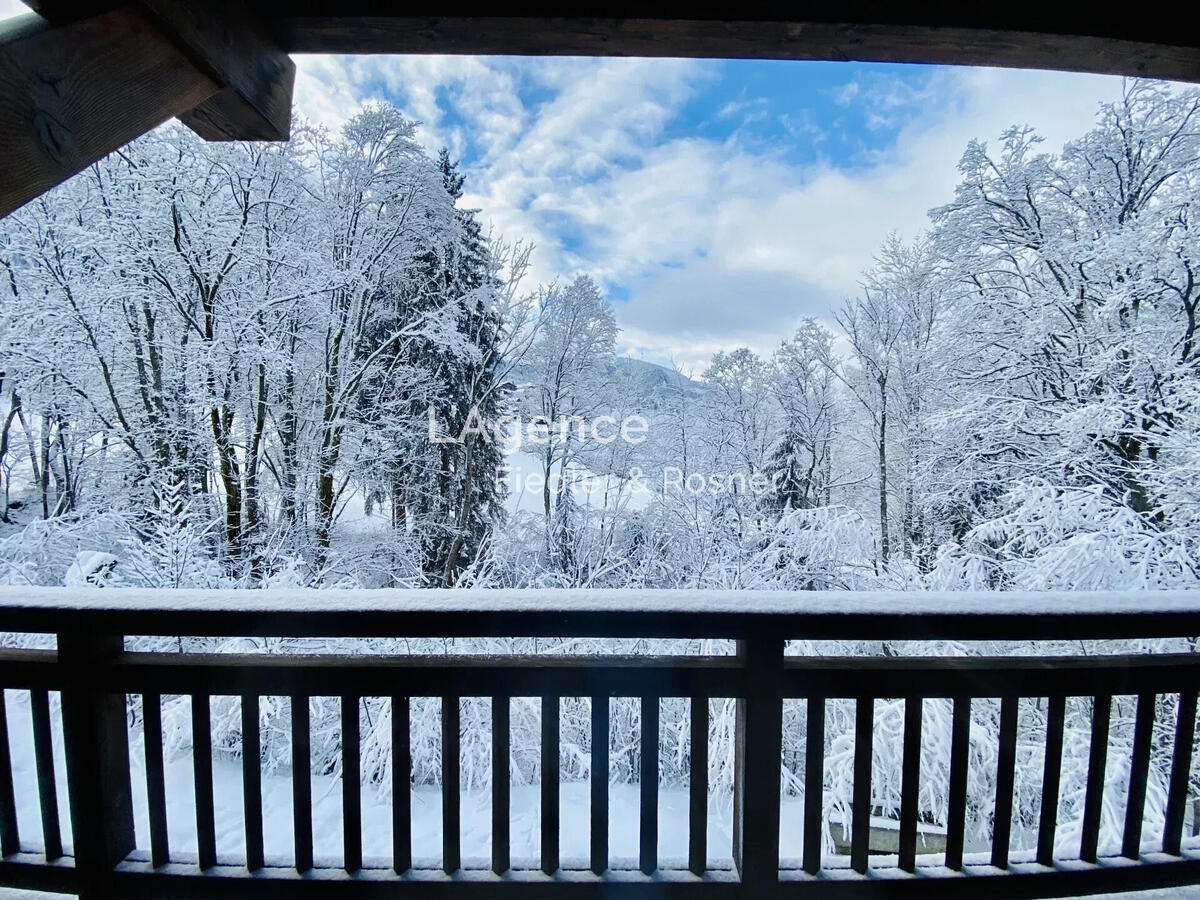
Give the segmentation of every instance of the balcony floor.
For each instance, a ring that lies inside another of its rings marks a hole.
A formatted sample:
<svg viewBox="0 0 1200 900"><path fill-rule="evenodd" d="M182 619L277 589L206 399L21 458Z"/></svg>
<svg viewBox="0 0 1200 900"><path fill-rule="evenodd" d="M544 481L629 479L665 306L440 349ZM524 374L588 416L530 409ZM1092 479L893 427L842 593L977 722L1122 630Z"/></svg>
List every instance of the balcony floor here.
<svg viewBox="0 0 1200 900"><path fill-rule="evenodd" d="M1090 895L1089 900L1182 900L1196 897L1196 889L1191 887L1139 892L1134 892L1118 894ZM68 895L34 892L0 887L0 900L70 900L75 895Z"/></svg>

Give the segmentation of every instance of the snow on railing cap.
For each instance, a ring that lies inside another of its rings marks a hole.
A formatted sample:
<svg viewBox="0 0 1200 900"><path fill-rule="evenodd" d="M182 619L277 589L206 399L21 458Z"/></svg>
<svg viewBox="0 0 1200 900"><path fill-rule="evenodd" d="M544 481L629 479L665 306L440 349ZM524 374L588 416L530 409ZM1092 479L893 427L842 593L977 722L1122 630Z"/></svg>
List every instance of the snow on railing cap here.
<svg viewBox="0 0 1200 900"><path fill-rule="evenodd" d="M497 635L761 637L872 637L895 639L954 637L975 639L1180 636L1200 634L1200 591L1048 592L770 592L714 590L451 589L348 590L344 589L176 590L19 587L0 587L0 629L39 631L81 630L85 627L140 633L313 635Z"/></svg>

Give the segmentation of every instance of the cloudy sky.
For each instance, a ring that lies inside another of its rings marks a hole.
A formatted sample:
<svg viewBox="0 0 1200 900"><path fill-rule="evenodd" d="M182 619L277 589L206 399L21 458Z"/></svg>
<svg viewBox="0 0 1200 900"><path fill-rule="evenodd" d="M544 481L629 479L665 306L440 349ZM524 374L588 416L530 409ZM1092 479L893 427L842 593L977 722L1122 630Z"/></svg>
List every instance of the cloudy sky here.
<svg viewBox="0 0 1200 900"><path fill-rule="evenodd" d="M658 362L673 361L698 373L713 350L745 344L767 352L806 315L828 318L841 299L854 292L879 243L892 230L911 236L927 225L927 210L950 199L963 147L973 136L993 140L1010 124L1032 124L1055 146L1086 131L1099 103L1120 91L1120 79L1054 73L891 65L700 60L546 59L435 57L311 57L299 59L298 108L307 116L335 125L366 98L388 99L422 122L429 147L447 146L468 172L468 202L502 235L536 243L534 280L588 273L599 279L616 307L626 352Z"/></svg>
<svg viewBox="0 0 1200 900"><path fill-rule="evenodd" d="M926 225L928 209L949 199L957 175L955 165L969 138L994 139L1009 124L1032 124L1056 147L1086 130L1099 103L1118 94L1120 79L1070 74L942 67L784 62L472 57L307 57L298 57L297 108L303 116L336 127L366 100L388 99L423 124L422 138L433 151L445 144L467 172L468 202L502 236L536 244L531 283L588 272L599 280L617 309L625 352L658 362L674 361L698 374L713 350L745 344L767 352L805 315L828 318L842 298L854 292L880 241L892 230L910 237ZM0 15L19 6L15 0L0 0Z"/></svg>

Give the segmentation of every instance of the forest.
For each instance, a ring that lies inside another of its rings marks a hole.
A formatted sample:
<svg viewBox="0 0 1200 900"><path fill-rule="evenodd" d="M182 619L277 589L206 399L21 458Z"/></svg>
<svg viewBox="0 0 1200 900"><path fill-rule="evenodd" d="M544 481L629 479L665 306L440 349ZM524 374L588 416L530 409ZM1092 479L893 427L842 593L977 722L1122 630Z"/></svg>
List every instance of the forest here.
<svg viewBox="0 0 1200 900"><path fill-rule="evenodd" d="M463 208L464 174L446 151L431 156L399 109L368 105L337 134L298 122L288 144L207 144L178 126L148 134L0 223L0 584L181 588L327 587L1062 590L1198 588L1200 580L1200 221L1200 92L1133 80L1078 139L1054 149L1020 125L963 149L957 186L918 237L886 239L856 293L825 321L799 320L769 354L742 347L716 353L702 372L683 372L624 356L616 307L586 272L529 285L531 245L519 236L488 233L485 211ZM1063 802L1078 822L1091 701L1069 703ZM831 708L827 781L831 810L848 801L853 708ZM387 704L365 710L363 765L373 783L386 784ZM663 781L686 773L686 703L664 710ZM1174 697L1162 697L1148 810L1161 817ZM1017 791L1020 822L1035 823L1041 747L1022 742ZM713 708L712 785L729 784L731 703ZM926 772L945 769L948 705L927 703ZM618 736L637 733L636 703L614 718L614 779L636 780L636 758ZM1116 698L1111 793L1117 805L1133 704ZM976 704L971 743L982 770L994 747L998 704ZM267 768L285 763L287 708L264 705ZM784 784L794 793L805 729L799 710L785 723ZM638 419L642 440L598 440L596 428L555 429L555 422L626 423ZM586 702L564 704L565 747L587 748ZM793 648L796 652L967 653L974 648L874 646ZM514 754L537 743L537 704L514 711ZM437 744L414 736L414 779L437 782ZM994 788L984 776L971 782L971 821L985 831ZM465 702L464 733L486 735L486 705ZM900 726L902 704L879 704L876 731ZM921 815L938 822L946 799L932 781ZM488 777L464 740L464 778ZM536 782L537 755L526 754L513 777ZM1044 707L1022 704L1022 729L1044 722ZM510 422L534 423L511 441L493 437ZM237 715L213 715L233 748ZM563 759L565 778L587 773L580 756ZM1111 652L1090 642L1073 642L1057 652ZM413 711L413 722L436 734L434 713ZM1116 805L1104 817L1110 841L1119 818ZM881 809L899 801L884 781ZM313 749L337 765L334 745Z"/></svg>

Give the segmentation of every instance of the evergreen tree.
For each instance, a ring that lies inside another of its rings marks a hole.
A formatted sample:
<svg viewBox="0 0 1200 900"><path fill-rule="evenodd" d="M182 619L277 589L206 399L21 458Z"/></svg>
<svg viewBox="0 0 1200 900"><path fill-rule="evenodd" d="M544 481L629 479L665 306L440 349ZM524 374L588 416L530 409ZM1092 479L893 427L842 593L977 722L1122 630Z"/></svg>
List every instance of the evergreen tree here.
<svg viewBox="0 0 1200 900"><path fill-rule="evenodd" d="M387 408L393 395L404 398L403 408L379 419L400 425L395 429L374 431L370 456L374 461L367 490L372 502L390 498L394 527L417 531L423 550L423 568L427 583L451 585L474 557L493 523L503 516L503 499L497 487L503 449L490 437L507 401L508 390L497 378L503 324L495 309L495 297L500 285L494 271L491 249L474 210L458 208L465 179L444 148L437 162L444 190L455 204L454 240L415 259L394 297L395 319L380 324L381 334L438 308L450 311L453 334L434 333L405 344L377 381L369 403ZM411 381L403 392L389 390L396 378L423 378L423 390L413 393ZM461 442L430 441L428 422L436 422L442 438L456 438L468 429ZM474 426L483 426L489 436L474 434Z"/></svg>
<svg viewBox="0 0 1200 900"><path fill-rule="evenodd" d="M444 147L438 157L446 188L455 201L460 235L451 269L451 286L462 305L458 328L479 351L478 358L457 357L466 363L447 386L458 395L454 397L455 425L464 426L469 416L488 427L487 435L493 435L492 427L506 411L512 388L500 382L502 323L494 302L501 285L494 271L489 246L475 211L458 207L464 180ZM489 530L504 517L504 509L499 476L504 462L502 447L494 440L472 434L460 445L447 445L458 451L451 509L457 508L457 517L442 562L443 584L451 586L461 571L473 560Z"/></svg>

